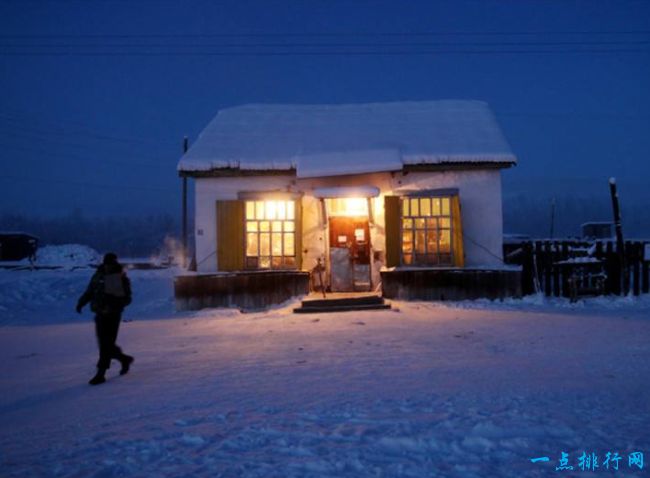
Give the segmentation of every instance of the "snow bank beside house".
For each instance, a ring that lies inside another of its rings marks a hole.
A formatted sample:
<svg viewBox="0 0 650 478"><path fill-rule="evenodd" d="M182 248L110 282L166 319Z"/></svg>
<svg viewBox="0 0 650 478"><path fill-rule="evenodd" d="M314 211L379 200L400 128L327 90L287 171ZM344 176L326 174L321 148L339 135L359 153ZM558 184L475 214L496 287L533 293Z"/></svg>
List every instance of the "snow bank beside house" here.
<svg viewBox="0 0 650 478"><path fill-rule="evenodd" d="M95 250L89 246L77 244L67 244L63 245L46 245L38 249L36 255L36 264L40 265L72 267L73 266L85 266L93 264L97 264L101 262L102 256Z"/></svg>

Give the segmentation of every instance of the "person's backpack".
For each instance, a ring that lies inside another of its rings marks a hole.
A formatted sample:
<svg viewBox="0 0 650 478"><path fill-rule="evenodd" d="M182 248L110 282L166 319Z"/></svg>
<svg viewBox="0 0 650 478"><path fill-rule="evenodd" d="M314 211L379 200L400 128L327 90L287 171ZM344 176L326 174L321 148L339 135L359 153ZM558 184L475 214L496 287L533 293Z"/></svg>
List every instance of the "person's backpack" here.
<svg viewBox="0 0 650 478"><path fill-rule="evenodd" d="M91 310L96 313L105 314L110 312L114 309L122 309L126 302L126 292L124 287L122 271L107 273L99 273L95 279L95 283L93 291L93 298L91 304Z"/></svg>

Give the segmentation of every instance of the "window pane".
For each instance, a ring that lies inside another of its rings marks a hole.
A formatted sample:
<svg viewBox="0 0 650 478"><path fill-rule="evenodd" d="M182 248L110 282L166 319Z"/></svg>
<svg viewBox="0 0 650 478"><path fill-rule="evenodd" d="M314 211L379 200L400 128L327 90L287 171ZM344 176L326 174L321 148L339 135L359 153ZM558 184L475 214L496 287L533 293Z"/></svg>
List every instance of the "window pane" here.
<svg viewBox="0 0 650 478"><path fill-rule="evenodd" d="M419 216L419 200L416 198L410 200L410 204L411 216Z"/></svg>
<svg viewBox="0 0 650 478"><path fill-rule="evenodd" d="M447 215L447 217L450 213L450 198L446 197L445 198L441 198L441 211L442 215Z"/></svg>
<svg viewBox="0 0 650 478"><path fill-rule="evenodd" d="M413 225L413 220L411 219L403 219L402 224L402 226L404 230L408 229L412 229Z"/></svg>
<svg viewBox="0 0 650 478"><path fill-rule="evenodd" d="M270 234L268 233L262 233L261 232L259 242L260 240L260 255L262 256L266 256L270 255Z"/></svg>
<svg viewBox="0 0 650 478"><path fill-rule="evenodd" d="M256 268L258 268L258 257L246 257L246 267L251 269Z"/></svg>
<svg viewBox="0 0 650 478"><path fill-rule="evenodd" d="M406 254L403 256L404 264L408 265L412 264L412 255L410 254Z"/></svg>
<svg viewBox="0 0 650 478"><path fill-rule="evenodd" d="M405 253L409 253L413 251L413 235L412 231L408 230L409 231L403 231L402 238L402 251Z"/></svg>
<svg viewBox="0 0 650 478"><path fill-rule="evenodd" d="M431 202L429 198L421 198L420 201L420 216L430 216L431 214Z"/></svg>
<svg viewBox="0 0 650 478"><path fill-rule="evenodd" d="M426 227L429 229L436 229L438 220L437 218L427 218L426 221Z"/></svg>
<svg viewBox="0 0 650 478"><path fill-rule="evenodd" d="M440 219L440 227L446 228L450 228L450 218L448 217L443 217L441 218Z"/></svg>
<svg viewBox="0 0 650 478"><path fill-rule="evenodd" d="M415 219L415 228L418 229L424 229L425 227L425 219L423 218L419 218Z"/></svg>
<svg viewBox="0 0 650 478"><path fill-rule="evenodd" d="M415 249L416 253L424 253L425 251L425 231L423 231L417 230L415 236Z"/></svg>
<svg viewBox="0 0 650 478"><path fill-rule="evenodd" d="M281 232L282 230L282 222L280 221L273 221L272 224L272 231L275 232Z"/></svg>
<svg viewBox="0 0 650 478"><path fill-rule="evenodd" d="M284 265L287 267L295 267L296 265L295 257L285 257L284 260Z"/></svg>
<svg viewBox="0 0 650 478"><path fill-rule="evenodd" d="M436 230L428 230L427 233L427 249L428 253L436 253L437 251L438 235Z"/></svg>
<svg viewBox="0 0 650 478"><path fill-rule="evenodd" d="M284 231L286 232L290 232L294 231L295 227L295 225L293 221L285 221L284 224Z"/></svg>
<svg viewBox="0 0 650 478"><path fill-rule="evenodd" d="M440 254L438 258L441 265L450 265L452 264L451 255L449 254Z"/></svg>
<svg viewBox="0 0 650 478"><path fill-rule="evenodd" d="M272 257L272 264L271 262L272 268L280 268L282 265L282 257Z"/></svg>
<svg viewBox="0 0 650 478"><path fill-rule="evenodd" d="M265 219L274 220L277 216L277 202L275 201L267 201L265 205L266 210L266 214Z"/></svg>
<svg viewBox="0 0 650 478"><path fill-rule="evenodd" d="M246 201L246 219L255 219L255 202L253 201Z"/></svg>
<svg viewBox="0 0 650 478"><path fill-rule="evenodd" d="M286 208L286 218L292 221L295 217L295 212L294 201L287 201Z"/></svg>
<svg viewBox="0 0 650 478"><path fill-rule="evenodd" d="M446 229L442 229L444 230L440 230L440 242L439 240L440 248L440 252L443 253L449 253L451 249L450 234L450 230Z"/></svg>
<svg viewBox="0 0 650 478"><path fill-rule="evenodd" d="M246 256L258 256L258 233L247 233L246 250Z"/></svg>
<svg viewBox="0 0 650 478"><path fill-rule="evenodd" d="M270 257L260 257L259 262L259 267L262 268L270 268L270 262L271 264Z"/></svg>
<svg viewBox="0 0 650 478"><path fill-rule="evenodd" d="M264 219L264 202L262 201L256 201L255 206L256 210L255 217L258 219Z"/></svg>
<svg viewBox="0 0 650 478"><path fill-rule="evenodd" d="M246 230L249 232L254 232L258 230L258 225L257 221L247 221Z"/></svg>
<svg viewBox="0 0 650 478"><path fill-rule="evenodd" d="M440 204L440 198L432 198L432 215L440 215L440 209L441 211Z"/></svg>
<svg viewBox="0 0 650 478"><path fill-rule="evenodd" d="M292 233L285 233L284 236L284 255L287 256L294 256L295 254L294 234Z"/></svg>
<svg viewBox="0 0 650 478"><path fill-rule="evenodd" d="M272 233L271 243L272 247L272 255L275 256L281 256L282 254L282 234L280 233Z"/></svg>
<svg viewBox="0 0 650 478"><path fill-rule="evenodd" d="M268 232L270 229L270 223L267 221L260 221L259 224L259 230L261 231Z"/></svg>
<svg viewBox="0 0 650 478"><path fill-rule="evenodd" d="M403 212L403 216L410 216L409 199L403 199L402 202Z"/></svg>
<svg viewBox="0 0 650 478"><path fill-rule="evenodd" d="M278 201L277 206L277 218L282 220L286 219L286 201Z"/></svg>

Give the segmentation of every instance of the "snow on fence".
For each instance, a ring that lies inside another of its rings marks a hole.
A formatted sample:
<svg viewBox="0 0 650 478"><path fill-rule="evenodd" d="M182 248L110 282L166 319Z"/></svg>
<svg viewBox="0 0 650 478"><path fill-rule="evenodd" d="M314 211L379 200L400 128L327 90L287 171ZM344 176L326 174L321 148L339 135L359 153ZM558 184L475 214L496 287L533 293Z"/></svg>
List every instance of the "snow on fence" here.
<svg viewBox="0 0 650 478"><path fill-rule="evenodd" d="M647 252L649 241L625 241L624 256L625 267L622 271L615 241L545 240L543 241L525 241L515 245L508 245L503 253L508 263L522 265L522 291L524 295L541 291L547 296L561 296L574 298L578 295L626 295L630 293L637 295L650 293L650 257Z"/></svg>

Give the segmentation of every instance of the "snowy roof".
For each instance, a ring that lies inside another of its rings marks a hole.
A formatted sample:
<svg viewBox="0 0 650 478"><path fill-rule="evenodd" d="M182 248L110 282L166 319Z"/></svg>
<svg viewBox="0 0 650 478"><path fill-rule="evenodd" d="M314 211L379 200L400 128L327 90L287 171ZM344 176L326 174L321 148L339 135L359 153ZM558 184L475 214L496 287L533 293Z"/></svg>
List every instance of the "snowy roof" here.
<svg viewBox="0 0 650 478"><path fill-rule="evenodd" d="M406 165L461 163L515 163L516 159L504 137L491 110L485 102L469 100L441 100L437 101L331 105L244 105L219 111L177 165L180 172L205 172L217 169L230 168L245 170L296 170L297 177L311 177L401 170Z"/></svg>

